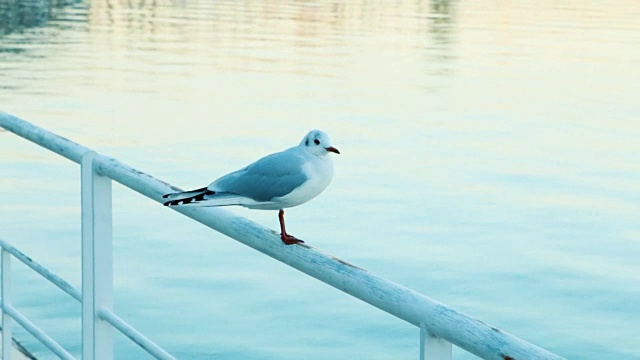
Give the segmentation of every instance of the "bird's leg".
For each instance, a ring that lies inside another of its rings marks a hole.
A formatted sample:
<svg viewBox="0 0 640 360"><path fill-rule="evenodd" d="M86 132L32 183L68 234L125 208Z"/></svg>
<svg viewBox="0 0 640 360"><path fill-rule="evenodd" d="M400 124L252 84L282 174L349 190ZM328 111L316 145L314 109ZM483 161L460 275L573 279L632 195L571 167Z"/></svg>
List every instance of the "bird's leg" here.
<svg viewBox="0 0 640 360"><path fill-rule="evenodd" d="M293 236L286 233L285 225L284 220L284 210L280 208L279 213L279 221L281 229L281 239L286 245L290 245L299 243L303 243L305 242Z"/></svg>

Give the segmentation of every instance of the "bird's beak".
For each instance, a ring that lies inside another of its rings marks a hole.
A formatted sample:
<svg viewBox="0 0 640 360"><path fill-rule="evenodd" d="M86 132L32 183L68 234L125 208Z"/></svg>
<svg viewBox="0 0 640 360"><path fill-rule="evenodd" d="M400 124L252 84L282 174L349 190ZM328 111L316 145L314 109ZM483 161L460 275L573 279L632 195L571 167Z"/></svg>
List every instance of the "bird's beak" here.
<svg viewBox="0 0 640 360"><path fill-rule="evenodd" d="M332 146L325 148L328 152L333 152L337 154L340 154L339 150Z"/></svg>

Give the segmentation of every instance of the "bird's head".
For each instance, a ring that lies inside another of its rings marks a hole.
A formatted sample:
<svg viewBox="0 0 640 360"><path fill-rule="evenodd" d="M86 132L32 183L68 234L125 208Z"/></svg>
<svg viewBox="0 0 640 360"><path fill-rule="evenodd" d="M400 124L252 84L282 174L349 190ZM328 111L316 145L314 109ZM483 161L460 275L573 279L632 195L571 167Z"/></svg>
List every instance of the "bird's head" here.
<svg viewBox="0 0 640 360"><path fill-rule="evenodd" d="M325 132L318 130L312 130L303 138L300 144L304 148L311 153L318 156L327 154L331 152L338 154L341 154L336 148L332 146L329 137Z"/></svg>

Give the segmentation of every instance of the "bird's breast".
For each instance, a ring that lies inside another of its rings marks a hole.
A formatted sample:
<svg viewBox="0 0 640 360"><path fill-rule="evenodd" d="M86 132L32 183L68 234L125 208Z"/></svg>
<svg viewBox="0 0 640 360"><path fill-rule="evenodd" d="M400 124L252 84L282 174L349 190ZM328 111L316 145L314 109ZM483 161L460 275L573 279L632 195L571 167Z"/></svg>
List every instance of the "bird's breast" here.
<svg viewBox="0 0 640 360"><path fill-rule="evenodd" d="M327 188L333 176L333 161L328 157L321 158L306 163L301 167L307 177L307 181L287 195L272 200L282 204L282 207L293 207L304 203L314 198Z"/></svg>

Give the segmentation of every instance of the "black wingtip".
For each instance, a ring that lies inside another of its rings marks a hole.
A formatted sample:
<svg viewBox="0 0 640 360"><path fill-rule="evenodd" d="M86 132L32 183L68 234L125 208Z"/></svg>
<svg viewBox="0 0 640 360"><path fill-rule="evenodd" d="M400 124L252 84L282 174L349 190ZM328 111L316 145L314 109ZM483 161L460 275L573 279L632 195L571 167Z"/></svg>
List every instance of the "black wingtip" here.
<svg viewBox="0 0 640 360"><path fill-rule="evenodd" d="M170 193L163 195L162 198L167 198L172 194ZM166 206L166 203L165 204Z"/></svg>
<svg viewBox="0 0 640 360"><path fill-rule="evenodd" d="M189 204L193 202L198 202L204 200L205 196L209 195L213 195L217 193L211 190L208 190L205 188L194 190L195 191L203 190L204 192L194 196L175 200L170 200L163 203L164 206L175 206ZM174 193L170 194L165 194L162 198L166 198L171 195L176 194ZM187 193L189 192L184 192Z"/></svg>
<svg viewBox="0 0 640 360"><path fill-rule="evenodd" d="M181 204L186 204L190 202L190 199L181 199L177 200L172 200L168 201L163 204L165 206L176 206Z"/></svg>
<svg viewBox="0 0 640 360"><path fill-rule="evenodd" d="M193 198L187 198L185 199L181 199L168 201L163 204L165 206L175 206L189 204L193 201Z"/></svg>

